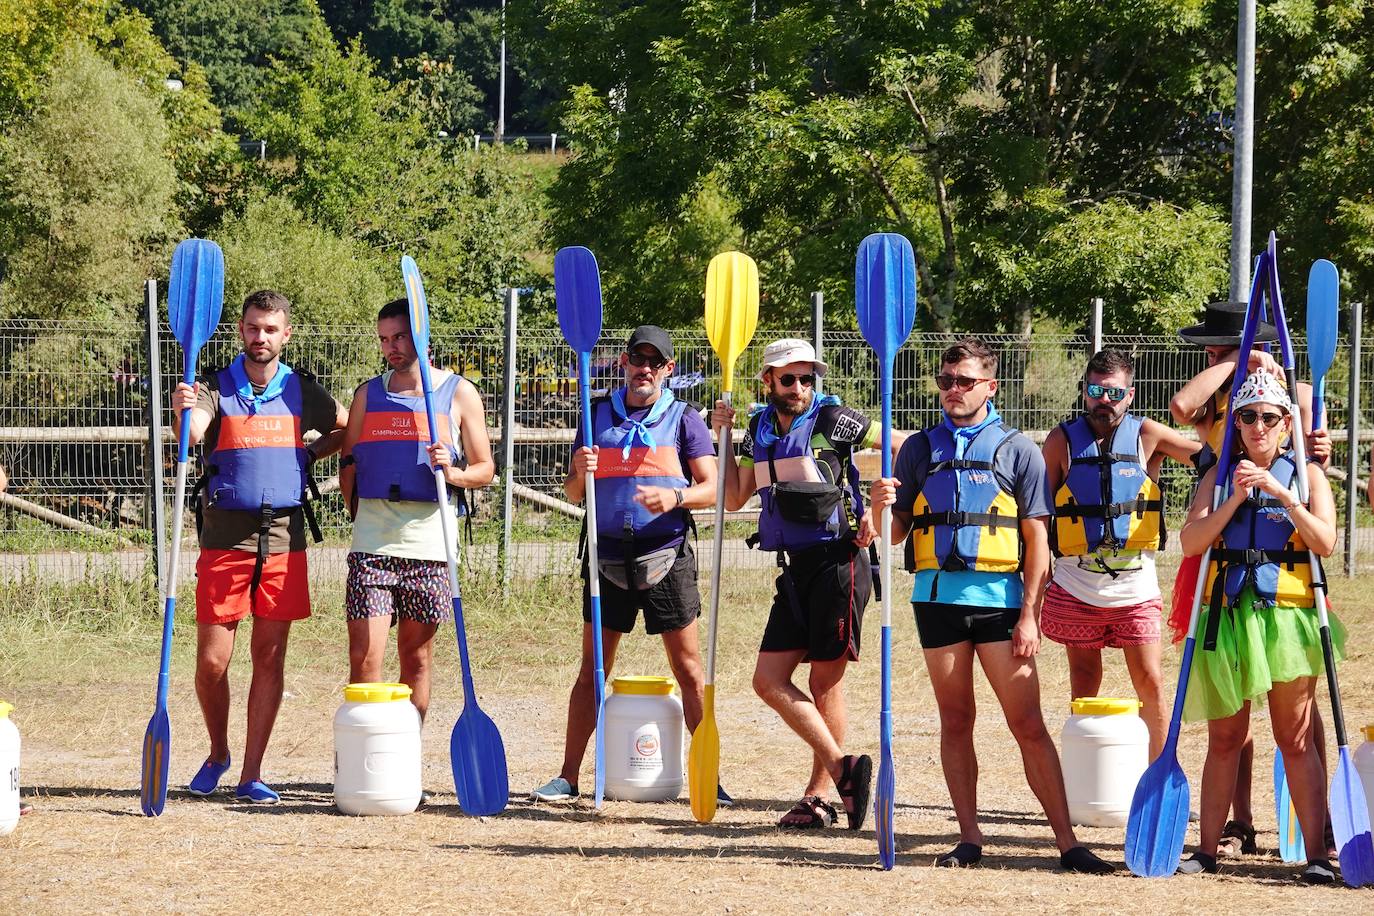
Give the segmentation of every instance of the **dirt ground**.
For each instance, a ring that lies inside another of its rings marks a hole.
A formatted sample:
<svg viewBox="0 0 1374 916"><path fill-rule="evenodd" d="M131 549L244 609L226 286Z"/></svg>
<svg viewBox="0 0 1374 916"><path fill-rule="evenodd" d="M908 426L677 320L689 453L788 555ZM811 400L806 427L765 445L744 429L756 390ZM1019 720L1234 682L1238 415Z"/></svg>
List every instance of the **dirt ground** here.
<svg viewBox="0 0 1374 916"><path fill-rule="evenodd" d="M499 612L469 600L477 688L506 745L513 800L503 815L471 818L457 809L448 762L448 736L462 703L452 629L440 633L433 704L425 734L425 785L437 794L433 807L405 818L358 818L339 815L332 806L332 718L348 668L338 601L317 599L317 615L295 629L288 667L287 692L265 769L284 802L270 809L192 798L182 790L207 748L191 680L193 629L178 629L171 702L173 791L162 818L146 819L138 811L139 746L153 704L158 631L152 615L125 629L71 637L58 626L0 624L0 695L14 703L24 742L22 784L38 810L0 843L0 913L69 912L324 913L397 911L524 912L925 912L934 910L1057 912L1370 912L1374 891L1306 887L1272 854L1238 860L1217 877L1144 880L1124 873L1100 879L1059 873L1049 830L1023 779L1018 755L991 694L979 676L980 801L987 841L983 866L961 871L930 868L933 857L953 845L956 830L938 764L937 723L908 608L899 602L894 612L898 862L891 873L878 870L873 831L782 832L775 821L800 793L810 764L802 745L748 688L767 595L759 578L740 577L725 595L718 661L717 717L722 735L722 782L738 801L707 826L694 823L685 796L677 804L531 805L526 793L558 771L566 700L576 661L569 596L543 593ZM1374 719L1374 603L1367 598L1371 580L1334 580L1334 597L1351 632L1351 655L1341 670L1351 732ZM876 754L879 665L871 650L850 677L851 749ZM1047 643L1039 657L1046 719L1056 737L1067 713L1068 684L1062 649ZM1260 737L1255 805L1262 847L1275 847L1269 768L1273 744ZM624 643L618 673L668 673L658 643L640 633ZM1185 726L1181 757L1196 794L1206 729ZM247 647L235 659L234 755L241 754ZM1122 829L1081 829L1080 838L1120 865ZM1129 682L1118 654L1110 654L1104 694L1129 695ZM867 616L866 643L876 648L879 620L876 605ZM590 753L582 782L590 786Z"/></svg>

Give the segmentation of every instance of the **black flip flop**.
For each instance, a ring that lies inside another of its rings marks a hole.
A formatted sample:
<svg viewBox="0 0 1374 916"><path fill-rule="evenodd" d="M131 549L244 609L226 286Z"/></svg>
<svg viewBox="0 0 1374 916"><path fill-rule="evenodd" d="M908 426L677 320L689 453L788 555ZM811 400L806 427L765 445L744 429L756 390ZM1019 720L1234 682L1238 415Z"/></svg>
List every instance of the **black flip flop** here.
<svg viewBox="0 0 1374 916"><path fill-rule="evenodd" d="M843 757L841 778L837 786L837 791L841 798L850 802L845 809L848 830L855 831L861 829L867 814L870 798L873 769L871 757L867 755L861 755L857 757L851 756Z"/></svg>
<svg viewBox="0 0 1374 916"><path fill-rule="evenodd" d="M968 867L978 864L982 857L982 846L968 842L960 842L954 849L935 860L934 865L938 867Z"/></svg>

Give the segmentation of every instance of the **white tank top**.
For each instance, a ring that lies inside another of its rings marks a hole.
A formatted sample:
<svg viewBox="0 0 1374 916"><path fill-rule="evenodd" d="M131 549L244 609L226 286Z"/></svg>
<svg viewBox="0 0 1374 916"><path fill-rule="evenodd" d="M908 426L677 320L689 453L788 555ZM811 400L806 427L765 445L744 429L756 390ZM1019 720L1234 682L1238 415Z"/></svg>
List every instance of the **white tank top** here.
<svg viewBox="0 0 1374 916"><path fill-rule="evenodd" d="M1156 571L1155 550L1138 551L1138 564L1132 564L1135 568L1118 570L1115 577L1104 571L1098 560L1098 554L1059 557L1054 560L1052 581L1081 602L1096 607L1124 607L1142 603L1161 595ZM1114 554L1110 551L1100 551L1104 562L1111 564Z"/></svg>

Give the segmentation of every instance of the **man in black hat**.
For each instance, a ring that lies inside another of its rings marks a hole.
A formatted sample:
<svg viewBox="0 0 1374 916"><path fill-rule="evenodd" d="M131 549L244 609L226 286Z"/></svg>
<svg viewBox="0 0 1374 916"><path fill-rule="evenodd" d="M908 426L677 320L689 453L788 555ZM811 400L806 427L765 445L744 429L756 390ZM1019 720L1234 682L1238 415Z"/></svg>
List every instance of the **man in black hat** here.
<svg viewBox="0 0 1374 916"><path fill-rule="evenodd" d="M599 569L582 573L599 576L604 670L609 679L621 635L631 632L642 609L647 633L662 636L669 663L681 691L686 726L693 731L702 718L705 681L697 625L701 603L697 583L697 565L689 534L692 524L690 510L715 505L717 464L711 435L696 406L677 398L666 385L676 366L671 338L662 328L648 325L635 328L619 358L625 385L591 401L592 444L585 443L580 425L563 489L573 503L586 498L586 472L594 474ZM588 742L595 730L594 657L589 588L584 587L581 667L569 701L564 758L560 774L531 793L536 801L568 801L578 798L579 775ZM731 799L718 789L718 804L729 804Z"/></svg>

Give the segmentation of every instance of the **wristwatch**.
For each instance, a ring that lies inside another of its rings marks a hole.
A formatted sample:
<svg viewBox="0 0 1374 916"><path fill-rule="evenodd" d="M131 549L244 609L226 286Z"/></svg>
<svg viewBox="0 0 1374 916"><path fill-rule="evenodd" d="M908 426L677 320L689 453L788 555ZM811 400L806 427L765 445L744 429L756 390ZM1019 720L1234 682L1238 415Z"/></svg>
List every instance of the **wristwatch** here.
<svg viewBox="0 0 1374 916"><path fill-rule="evenodd" d="M679 488L674 490L675 496L675 507L679 508L683 505L684 497L684 490Z"/></svg>

